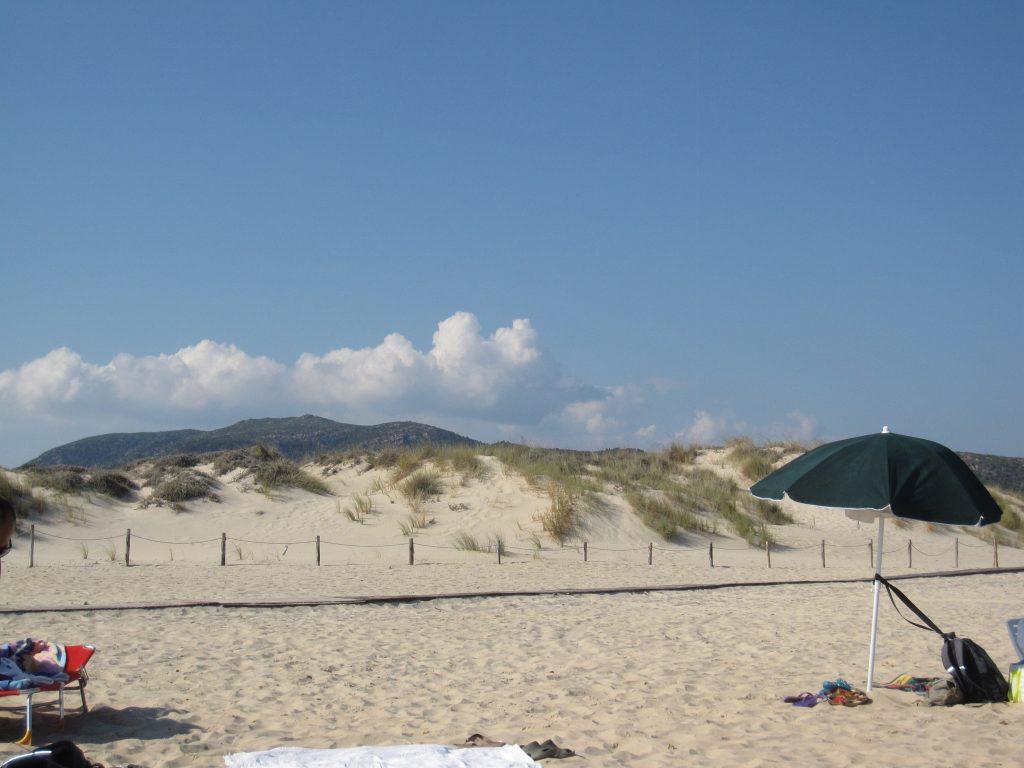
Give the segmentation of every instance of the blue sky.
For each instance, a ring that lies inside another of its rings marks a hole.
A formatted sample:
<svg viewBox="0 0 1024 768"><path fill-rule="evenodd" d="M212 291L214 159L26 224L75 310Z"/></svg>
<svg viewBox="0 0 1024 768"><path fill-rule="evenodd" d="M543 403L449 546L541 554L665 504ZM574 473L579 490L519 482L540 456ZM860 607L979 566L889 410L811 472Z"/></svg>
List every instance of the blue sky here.
<svg viewBox="0 0 1024 768"><path fill-rule="evenodd" d="M0 12L0 248L3 282L0 334L0 463L17 464L54 443L108 430L217 426L238 417L312 412L358 422L417 417L485 439L509 437L556 445L655 445L671 439L713 441L741 431L761 437L838 437L891 427L971 450L1023 455L1024 277L1024 8L1018 3L215 3L40 3L5 4Z"/></svg>

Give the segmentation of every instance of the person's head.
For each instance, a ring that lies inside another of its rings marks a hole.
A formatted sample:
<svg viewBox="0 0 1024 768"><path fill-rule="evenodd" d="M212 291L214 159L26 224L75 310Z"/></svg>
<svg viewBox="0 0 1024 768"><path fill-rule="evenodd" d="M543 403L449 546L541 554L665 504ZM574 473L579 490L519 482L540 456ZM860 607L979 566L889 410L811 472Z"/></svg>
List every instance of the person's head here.
<svg viewBox="0 0 1024 768"><path fill-rule="evenodd" d="M14 508L10 501L6 499L0 498L0 558L7 554L12 546L12 540L15 530L16 517Z"/></svg>

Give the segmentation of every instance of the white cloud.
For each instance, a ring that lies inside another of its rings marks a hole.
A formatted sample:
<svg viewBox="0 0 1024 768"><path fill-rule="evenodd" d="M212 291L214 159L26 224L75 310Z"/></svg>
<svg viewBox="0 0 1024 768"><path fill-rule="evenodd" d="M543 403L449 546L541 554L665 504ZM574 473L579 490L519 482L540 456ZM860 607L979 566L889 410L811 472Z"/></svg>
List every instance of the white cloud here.
<svg viewBox="0 0 1024 768"><path fill-rule="evenodd" d="M567 420L573 424L581 426L591 435L599 435L609 432L617 426L616 420L607 414L609 400L590 400L568 404L563 412Z"/></svg>
<svg viewBox="0 0 1024 768"><path fill-rule="evenodd" d="M809 442L815 439L818 434L818 427L817 420L798 411L794 411L789 414L794 423L784 437L801 442Z"/></svg>
<svg viewBox="0 0 1024 768"><path fill-rule="evenodd" d="M401 333L389 333L376 345L357 348L343 346L321 353L306 352L289 364L250 354L232 344L204 340L170 354L136 355L121 352L107 362L89 362L69 348L58 348L21 366L0 372L0 425L3 431L2 459L30 458L26 454L76 437L108 431L217 426L241 417L315 412L345 421L368 422L406 418L435 423L486 439L526 439L552 445L598 448L619 445L651 445L661 433L654 422L679 409L679 403L664 403L665 395L679 389L677 382L652 378L641 384L598 386L567 379L541 348L537 331L528 319L517 319L487 335L473 314L458 311L437 325L429 348L419 349ZM746 424L729 416L697 409L692 423L677 432L673 439L689 443L715 443L745 431ZM809 440L818 432L814 418L794 411L786 422L753 431L756 437Z"/></svg>
<svg viewBox="0 0 1024 768"><path fill-rule="evenodd" d="M725 435L729 428L729 421L724 417L717 417L704 410L697 410L695 415L694 421L688 426L675 434L675 439L687 444L713 444L717 442Z"/></svg>
<svg viewBox="0 0 1024 768"><path fill-rule="evenodd" d="M391 333L378 346L359 349L341 348L321 355L303 354L292 371L292 388L299 401L386 413L411 412L486 418L505 424L535 423L581 396L593 393L593 388L566 381L560 375L557 367L543 356L537 345L537 332L526 318L514 320L510 327L499 328L489 336L484 336L476 316L460 311L438 324L429 351L420 352L401 334Z"/></svg>
<svg viewBox="0 0 1024 768"><path fill-rule="evenodd" d="M657 427L654 423L634 430L634 436L641 440L648 441L653 438L657 431Z"/></svg>
<svg viewBox="0 0 1024 768"><path fill-rule="evenodd" d="M0 373L0 403L21 411L53 418L81 413L149 409L160 411L194 411L233 404L240 398L253 403L255 394L261 400L283 370L282 366L264 357L253 357L233 346L205 340L174 353L138 357L123 352L104 365L87 363L76 353L63 347L18 368Z"/></svg>
<svg viewBox="0 0 1024 768"><path fill-rule="evenodd" d="M275 388L284 367L266 357L249 355L233 345L204 340L193 346L186 347L173 354L138 357L121 353L99 372L115 402L133 403L145 407L161 405L167 408L193 411L234 404L240 399L250 402L264 401L269 390Z"/></svg>
<svg viewBox="0 0 1024 768"><path fill-rule="evenodd" d="M788 415L790 421L779 424L751 424L724 414L715 415L705 410L697 410L692 423L675 434L674 439L681 442L696 444L719 444L729 437L744 435L760 440L793 440L808 442L816 438L818 431L818 423L814 418L795 410Z"/></svg>
<svg viewBox="0 0 1024 768"><path fill-rule="evenodd" d="M392 332L377 347L359 349L341 348L319 356L307 353L300 356L295 366L292 377L295 389L300 398L312 403L337 404L360 407L378 404L384 401L395 401L407 396L414 388L424 369L423 357L405 337Z"/></svg>
<svg viewBox="0 0 1024 768"><path fill-rule="evenodd" d="M63 347L54 350L42 357L25 364L18 368L0 373L0 401L12 403L31 412L72 401L80 395L86 382L98 375L99 367L86 364L79 355Z"/></svg>
<svg viewBox="0 0 1024 768"><path fill-rule="evenodd" d="M315 406L340 416L425 417L485 419L495 424L529 425L560 412L569 404L601 396L602 390L562 379L557 366L543 355L537 343L537 333L528 319L520 319L485 336L475 315L460 311L438 324L430 349L421 352L402 334L391 333L375 346L360 348L340 347L322 354L303 353L292 366L247 353L233 345L205 340L171 354L136 356L122 352L105 364L87 362L76 352L62 347L15 369L0 372L0 417L25 419L31 417L83 422L130 416L166 422L176 414L252 413L269 405L281 412Z"/></svg>

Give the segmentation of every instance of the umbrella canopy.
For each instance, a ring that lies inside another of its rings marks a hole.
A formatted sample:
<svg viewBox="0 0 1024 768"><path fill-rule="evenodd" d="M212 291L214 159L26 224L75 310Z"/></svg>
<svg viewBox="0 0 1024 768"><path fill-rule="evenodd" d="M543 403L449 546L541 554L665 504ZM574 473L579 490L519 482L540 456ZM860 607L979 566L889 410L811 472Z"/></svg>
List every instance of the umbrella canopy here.
<svg viewBox="0 0 1024 768"><path fill-rule="evenodd" d="M777 500L787 497L798 503L842 509L852 518L878 521L874 588L866 691L872 691L877 633L880 577L884 547L884 520L889 516L956 525L985 525L1001 521L1001 510L987 490L970 469L953 451L933 441L892 433L885 426L881 433L851 438L823 445L804 454L753 485L749 491L756 497Z"/></svg>
<svg viewBox="0 0 1024 768"><path fill-rule="evenodd" d="M799 503L853 510L888 510L897 517L956 525L991 524L1001 520L1001 510L988 491L959 456L947 447L929 440L892 433L886 431L825 444L806 453L753 485L749 491L756 497L779 500L786 496Z"/></svg>

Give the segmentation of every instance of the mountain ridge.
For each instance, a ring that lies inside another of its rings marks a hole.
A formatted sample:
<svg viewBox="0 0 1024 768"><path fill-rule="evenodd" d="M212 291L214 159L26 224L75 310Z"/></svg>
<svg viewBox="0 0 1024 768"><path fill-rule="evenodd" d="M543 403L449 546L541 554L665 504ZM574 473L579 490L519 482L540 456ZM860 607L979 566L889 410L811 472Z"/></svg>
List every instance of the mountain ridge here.
<svg viewBox="0 0 1024 768"><path fill-rule="evenodd" d="M245 419L225 427L209 430L192 429L127 433L111 433L87 437L49 449L25 464L41 466L69 465L108 468L119 467L138 460L181 453L206 453L247 447L260 442L274 448L295 461L317 453L354 448L373 450L426 443L476 445L478 441L451 431L418 422L401 421L370 425L347 424L307 413L297 417Z"/></svg>

